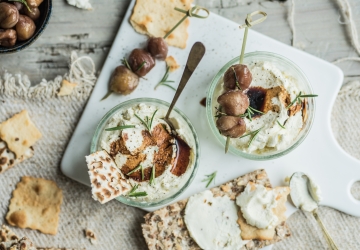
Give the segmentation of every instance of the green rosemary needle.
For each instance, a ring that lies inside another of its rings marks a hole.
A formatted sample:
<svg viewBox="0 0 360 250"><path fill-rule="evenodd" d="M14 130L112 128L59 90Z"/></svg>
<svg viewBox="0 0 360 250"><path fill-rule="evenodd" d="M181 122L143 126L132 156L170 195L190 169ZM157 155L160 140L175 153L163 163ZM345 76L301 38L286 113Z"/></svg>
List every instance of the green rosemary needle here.
<svg viewBox="0 0 360 250"><path fill-rule="evenodd" d="M131 171L126 174L127 176L128 174L128 176L137 171L143 168L142 167L140 164L139 166L138 166Z"/></svg>
<svg viewBox="0 0 360 250"><path fill-rule="evenodd" d="M143 66L144 68L144 66L146 62L147 61L143 61L141 65L140 65L136 71L139 71Z"/></svg>
<svg viewBox="0 0 360 250"><path fill-rule="evenodd" d="M287 129L277 120L276 119L277 124L283 129Z"/></svg>
<svg viewBox="0 0 360 250"><path fill-rule="evenodd" d="M154 184L155 182L155 164L152 168L150 180L150 185Z"/></svg>
<svg viewBox="0 0 360 250"><path fill-rule="evenodd" d="M134 186L133 187L128 194L129 197L136 197L147 196L147 193L145 192L134 192L137 190L138 186L138 184L137 184Z"/></svg>
<svg viewBox="0 0 360 250"><path fill-rule="evenodd" d="M130 70L132 70L126 58L125 57L122 59L122 63Z"/></svg>
<svg viewBox="0 0 360 250"><path fill-rule="evenodd" d="M105 131L110 131L121 130L129 128L135 128L135 125L122 125L124 126L119 126L105 129Z"/></svg>
<svg viewBox="0 0 360 250"><path fill-rule="evenodd" d="M286 108L289 109L294 103L298 102L300 105L302 101L301 102L301 98L314 97L318 97L318 95L314 94L308 94L302 95L302 92L299 92L299 93L294 99Z"/></svg>
<svg viewBox="0 0 360 250"><path fill-rule="evenodd" d="M174 90L175 91L177 90L172 86L166 83L170 83L175 81L169 80L168 81L169 71L170 67L168 66L167 65L166 71L163 77L160 82L156 85L154 89L156 90L159 86L165 86L170 88Z"/></svg>
<svg viewBox="0 0 360 250"><path fill-rule="evenodd" d="M144 120L140 118L137 114L134 114L136 118L140 120L140 121L145 127L149 132L150 134L151 132L151 130L154 117L158 110L156 110L152 115L151 119L147 118L149 117L147 115Z"/></svg>
<svg viewBox="0 0 360 250"><path fill-rule="evenodd" d="M214 181L215 184L215 176L216 178L217 171L213 172L212 174L206 175L205 175L207 178L201 181L203 182L207 182L206 188Z"/></svg>

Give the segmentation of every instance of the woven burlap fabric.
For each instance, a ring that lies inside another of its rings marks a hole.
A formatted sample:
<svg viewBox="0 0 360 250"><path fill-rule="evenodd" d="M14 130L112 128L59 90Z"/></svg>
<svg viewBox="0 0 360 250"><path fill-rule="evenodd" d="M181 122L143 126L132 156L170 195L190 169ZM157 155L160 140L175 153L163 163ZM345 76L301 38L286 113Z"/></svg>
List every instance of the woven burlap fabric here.
<svg viewBox="0 0 360 250"><path fill-rule="evenodd" d="M37 246L42 247L48 246L57 247L96 249L146 249L145 243L141 233L141 225L145 212L138 209L126 206L114 200L102 206L92 199L89 188L75 182L62 175L59 169L60 162L67 144L74 130L90 92L85 91L81 96L60 98L50 93L44 98L39 97L26 99L20 93L18 97L12 97L4 94L0 95L0 122L24 109L28 110L32 119L43 134L43 138L36 144L34 157L20 164L0 175L0 195L1 199L0 212L0 223L5 223L5 217L11 194L21 176L27 175L49 179L55 181L64 192L64 199L61 210L58 234L54 236L47 235L28 229L12 228L20 237L25 235L32 239ZM360 120L360 115L357 108L360 103L360 83L356 82L345 87L337 98L333 114L332 124L336 138L344 149L356 157L360 158L359 146L360 134L358 127ZM293 233L292 237L276 245L273 249L326 249L327 245L319 228L312 216L301 212L297 212L287 220ZM329 208L320 208L320 215L341 249L360 249L360 244L358 238L360 231L360 219L349 216ZM94 246L84 237L84 229L93 229L98 239L98 245ZM354 192L358 197L360 194L360 188L355 188Z"/></svg>

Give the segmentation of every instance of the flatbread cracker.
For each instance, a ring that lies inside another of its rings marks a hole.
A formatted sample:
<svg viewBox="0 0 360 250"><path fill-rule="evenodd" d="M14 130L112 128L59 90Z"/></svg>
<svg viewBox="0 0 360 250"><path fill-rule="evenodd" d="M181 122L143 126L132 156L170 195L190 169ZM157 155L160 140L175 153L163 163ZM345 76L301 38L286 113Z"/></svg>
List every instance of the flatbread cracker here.
<svg viewBox="0 0 360 250"><path fill-rule="evenodd" d="M275 233L275 228L264 229L260 229L251 225L247 224L245 219L242 214L241 209L238 212L238 223L241 229L241 235L242 239L247 240L251 240L255 239L260 240L273 240ZM285 213L286 209L285 203L287 199L287 197L290 192L290 187L277 187L273 189L277 195L276 200L277 198L277 206L272 210L279 219L278 224L283 223L286 219Z"/></svg>
<svg viewBox="0 0 360 250"><path fill-rule="evenodd" d="M15 165L23 161L24 160L32 157L34 153L34 151L31 146L27 151L26 151L24 155L23 154L20 158L16 158L14 153L9 150L5 142L1 140L0 141L0 174L11 168Z"/></svg>
<svg viewBox="0 0 360 250"><path fill-rule="evenodd" d="M101 150L94 153L88 156L86 156L86 160L88 168L88 172L90 179L92 190L92 195L93 199L98 201L103 204L121 195L129 192L132 188L127 179L123 176L122 172L118 169L114 161L105 150Z"/></svg>
<svg viewBox="0 0 360 250"><path fill-rule="evenodd" d="M169 68L169 71L172 72L176 71L180 66L179 63L178 65L174 57L172 56L168 56L165 60L166 63Z"/></svg>
<svg viewBox="0 0 360 250"><path fill-rule="evenodd" d="M201 249L190 236L183 219L184 210L186 206L188 199L186 199L167 206L163 208L145 215L145 222L142 226L143 235L150 250L157 249L185 249L196 250ZM271 188L271 185L265 170L257 170L235 179L218 187L212 188L211 190L214 195L214 197L228 195L230 199L235 200L236 196L244 190L249 181ZM241 248L243 250L250 250L259 249L272 244L290 236L290 232L289 229L285 223L280 223L275 229L275 235L272 240L250 240L246 245Z"/></svg>
<svg viewBox="0 0 360 250"><path fill-rule="evenodd" d="M16 158L20 158L26 153L28 149L36 143L40 139L42 135L30 119L27 111L23 110L6 121L0 124L0 139L6 142L8 147L16 156Z"/></svg>
<svg viewBox="0 0 360 250"><path fill-rule="evenodd" d="M62 82L62 84L60 89L57 95L60 96L66 96L71 94L77 85L76 83L72 83L64 79Z"/></svg>
<svg viewBox="0 0 360 250"><path fill-rule="evenodd" d="M26 228L37 229L43 233L55 235L57 232L59 218L60 208L63 198L61 189L52 181L28 176L24 176L18 184L13 192L13 198L10 200L9 211L6 216L6 219L9 224L13 226L17 226L21 228Z"/></svg>
<svg viewBox="0 0 360 250"><path fill-rule="evenodd" d="M24 237L23 238L19 240L15 240L3 242L0 243L0 249L3 250L36 250L35 246L34 245L28 238Z"/></svg>
<svg viewBox="0 0 360 250"><path fill-rule="evenodd" d="M164 37L166 33L172 29L184 16L185 14L175 10L174 8L177 7L184 10L190 10L193 0L171 0L173 1L165 0L137 0L130 18L130 22L134 29L141 34L145 34L151 37ZM169 45L185 49L188 37L188 33L187 29L190 23L189 18L188 18L183 22L166 38L166 41Z"/></svg>

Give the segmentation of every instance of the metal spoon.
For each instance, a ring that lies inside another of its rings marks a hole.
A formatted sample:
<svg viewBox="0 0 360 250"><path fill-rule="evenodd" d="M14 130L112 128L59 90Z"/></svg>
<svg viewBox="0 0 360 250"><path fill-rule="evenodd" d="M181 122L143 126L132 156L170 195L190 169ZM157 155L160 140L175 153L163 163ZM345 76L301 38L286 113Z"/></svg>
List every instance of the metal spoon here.
<svg viewBox="0 0 360 250"><path fill-rule="evenodd" d="M171 104L165 117L163 118L165 121L170 127L172 131L171 131L174 136L178 135L177 134L176 130L173 124L170 120L169 117L172 110L175 105L176 102L181 94L192 74L195 70L205 53L205 49L204 45L200 42L196 42L191 49L185 68L181 79Z"/></svg>
<svg viewBox="0 0 360 250"><path fill-rule="evenodd" d="M290 179L290 195L293 202L296 207L304 211L311 212L321 228L330 247L330 249L338 250L338 247L332 238L319 217L318 212L319 199L318 195L314 191L315 185L311 179L305 174L301 172L295 172ZM299 191L303 191L307 191L308 196L304 197L299 197ZM305 205L304 199L308 199Z"/></svg>

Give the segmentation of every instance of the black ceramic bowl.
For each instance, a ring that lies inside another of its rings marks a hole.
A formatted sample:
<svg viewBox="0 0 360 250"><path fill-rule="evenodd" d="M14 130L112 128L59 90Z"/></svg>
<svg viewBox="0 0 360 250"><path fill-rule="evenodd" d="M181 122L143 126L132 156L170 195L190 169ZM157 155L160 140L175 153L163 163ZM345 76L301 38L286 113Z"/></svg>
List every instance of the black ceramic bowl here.
<svg viewBox="0 0 360 250"><path fill-rule="evenodd" d="M11 47L4 47L0 46L0 54L13 53L18 52L28 47L41 35L48 23L51 15L52 9L52 0L44 0L39 7L39 9L41 14L39 19L35 22L36 26L36 30L33 36L28 40L19 42L18 40L15 45Z"/></svg>

